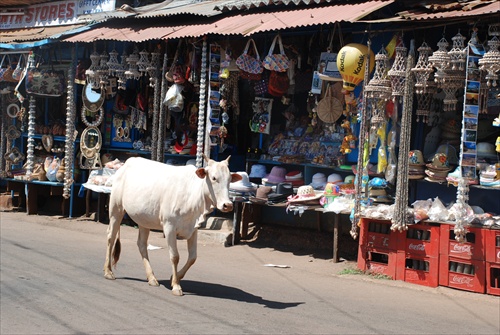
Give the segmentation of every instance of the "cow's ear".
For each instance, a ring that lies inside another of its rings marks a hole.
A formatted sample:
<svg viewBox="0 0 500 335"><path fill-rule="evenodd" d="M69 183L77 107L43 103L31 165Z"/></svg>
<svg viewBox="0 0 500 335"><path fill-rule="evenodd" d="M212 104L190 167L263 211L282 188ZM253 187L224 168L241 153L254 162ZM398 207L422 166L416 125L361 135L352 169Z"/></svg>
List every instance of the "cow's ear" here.
<svg viewBox="0 0 500 335"><path fill-rule="evenodd" d="M236 173L232 173L231 176L231 183L232 183L242 180L242 176L241 175Z"/></svg>
<svg viewBox="0 0 500 335"><path fill-rule="evenodd" d="M198 168L196 171L196 175L201 179L204 179L205 178L207 174L205 168Z"/></svg>

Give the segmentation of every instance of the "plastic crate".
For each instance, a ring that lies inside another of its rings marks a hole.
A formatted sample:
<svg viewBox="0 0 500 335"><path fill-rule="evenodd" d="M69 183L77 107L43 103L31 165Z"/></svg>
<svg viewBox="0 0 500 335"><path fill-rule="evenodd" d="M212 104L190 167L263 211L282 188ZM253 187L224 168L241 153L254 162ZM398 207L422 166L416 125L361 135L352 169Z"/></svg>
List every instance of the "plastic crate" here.
<svg viewBox="0 0 500 335"><path fill-rule="evenodd" d="M500 296L500 265L498 264L493 263L489 262L486 262L486 293L489 294L493 295Z"/></svg>
<svg viewBox="0 0 500 335"><path fill-rule="evenodd" d="M485 251L485 261L493 263L500 265L500 230L496 229L496 230L491 229L491 230L486 231L485 246L486 246Z"/></svg>
<svg viewBox="0 0 500 335"><path fill-rule="evenodd" d="M439 262L439 285L478 293L485 293L485 286L486 282L485 277L486 272L485 265L485 261L473 260L468 260L444 255L440 255Z"/></svg>
<svg viewBox="0 0 500 335"><path fill-rule="evenodd" d="M392 250L394 251L397 250L398 242L399 241L404 238L404 234L398 232L394 232L390 230L391 225L391 221L385 220L379 220L366 218L362 218L361 221L360 237L359 240L360 244L368 247L375 248L380 248Z"/></svg>
<svg viewBox="0 0 500 335"><path fill-rule="evenodd" d="M358 268L364 271L368 271L372 273L383 274L395 279L396 277L397 252L392 250L384 249L379 249L367 247L360 245L358 253Z"/></svg>
<svg viewBox="0 0 500 335"><path fill-rule="evenodd" d="M431 257L438 258L439 254L440 232L440 227L420 224L408 226L404 247L407 257Z"/></svg>
<svg viewBox="0 0 500 335"><path fill-rule="evenodd" d="M466 235L466 240L462 243L457 242L455 239L454 229L455 225L451 224L441 224L440 241L440 255L442 255L470 260L474 260L485 261L485 237L487 230L485 229L474 227L468 227L468 232Z"/></svg>
<svg viewBox="0 0 500 335"><path fill-rule="evenodd" d="M397 256L396 279L420 285L431 287L437 287L439 283L439 257L420 257L399 252Z"/></svg>

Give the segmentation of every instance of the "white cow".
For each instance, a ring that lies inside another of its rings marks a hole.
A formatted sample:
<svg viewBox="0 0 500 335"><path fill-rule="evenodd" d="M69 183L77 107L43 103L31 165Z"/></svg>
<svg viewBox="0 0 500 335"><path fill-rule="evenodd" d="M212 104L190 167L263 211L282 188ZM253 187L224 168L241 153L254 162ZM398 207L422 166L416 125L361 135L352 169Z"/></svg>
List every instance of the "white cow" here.
<svg viewBox="0 0 500 335"><path fill-rule="evenodd" d="M154 286L159 286L150 264L148 256L147 245L148 236L151 229L163 230L167 241L173 273L171 278L172 294L177 295L183 295L180 281L197 258L197 229L208 213L215 207L220 211L227 212L232 211L233 205L229 198L229 183L241 180L241 176L235 173L231 174L228 167L229 157L220 163L204 157L208 163L206 167L198 169L192 165L184 166L172 166L142 158L129 158L123 166L115 173L109 204L109 216L110 220L107 235L107 252L104 267L104 276L108 279L115 279L112 269L111 256L115 266L119 258L121 247L119 236L120 225L125 213L139 226L139 233L137 243L144 264L149 285ZM188 260L182 269L178 272L179 255L176 243L177 237L187 239L188 251Z"/></svg>

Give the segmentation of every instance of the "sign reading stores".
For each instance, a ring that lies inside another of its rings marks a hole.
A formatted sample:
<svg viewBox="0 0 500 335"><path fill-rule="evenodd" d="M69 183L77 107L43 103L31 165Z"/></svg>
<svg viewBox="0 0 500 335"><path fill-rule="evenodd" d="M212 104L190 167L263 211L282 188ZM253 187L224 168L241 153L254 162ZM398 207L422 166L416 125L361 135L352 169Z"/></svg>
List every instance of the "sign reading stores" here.
<svg viewBox="0 0 500 335"><path fill-rule="evenodd" d="M24 10L24 12L19 14L14 10L12 15L5 13L0 16L0 29L28 28L33 27L53 26L74 24L78 22L78 16L86 14L90 14L107 11L111 11L115 9L115 0L68 0L66 1L60 1L28 6Z"/></svg>

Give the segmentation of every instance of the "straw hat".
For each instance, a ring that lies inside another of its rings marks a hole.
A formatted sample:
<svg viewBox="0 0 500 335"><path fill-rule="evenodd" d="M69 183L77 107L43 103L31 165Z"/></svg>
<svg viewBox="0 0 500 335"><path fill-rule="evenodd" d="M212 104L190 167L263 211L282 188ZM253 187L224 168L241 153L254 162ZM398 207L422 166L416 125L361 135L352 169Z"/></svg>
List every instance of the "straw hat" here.
<svg viewBox="0 0 500 335"><path fill-rule="evenodd" d="M288 197L288 203L310 202L319 200L322 196L324 194L320 193L316 193L312 186L308 185L305 185L298 188L297 195L292 196L294 195Z"/></svg>

